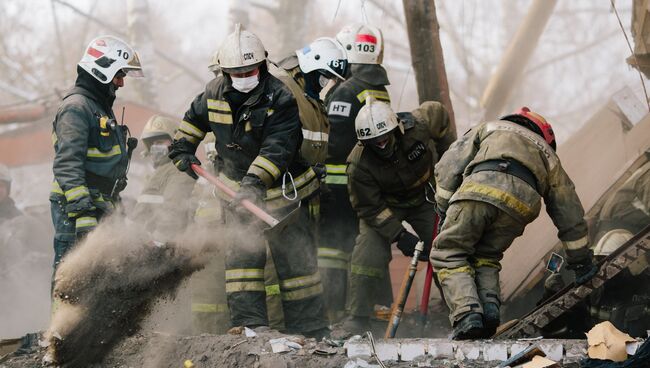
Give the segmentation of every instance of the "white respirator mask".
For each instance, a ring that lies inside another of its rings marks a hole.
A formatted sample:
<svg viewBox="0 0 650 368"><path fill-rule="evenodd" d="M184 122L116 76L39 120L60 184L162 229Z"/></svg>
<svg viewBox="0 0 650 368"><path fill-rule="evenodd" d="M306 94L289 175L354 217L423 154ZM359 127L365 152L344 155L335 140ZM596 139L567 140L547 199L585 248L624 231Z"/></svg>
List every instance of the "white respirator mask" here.
<svg viewBox="0 0 650 368"><path fill-rule="evenodd" d="M167 156L169 152L169 146L165 144L153 144L149 149L149 154L153 163L154 167L156 167L170 159Z"/></svg>
<svg viewBox="0 0 650 368"><path fill-rule="evenodd" d="M259 74L258 74L247 77L240 78L236 77L231 77L232 83L233 88L243 93L247 93L254 89L259 83Z"/></svg>

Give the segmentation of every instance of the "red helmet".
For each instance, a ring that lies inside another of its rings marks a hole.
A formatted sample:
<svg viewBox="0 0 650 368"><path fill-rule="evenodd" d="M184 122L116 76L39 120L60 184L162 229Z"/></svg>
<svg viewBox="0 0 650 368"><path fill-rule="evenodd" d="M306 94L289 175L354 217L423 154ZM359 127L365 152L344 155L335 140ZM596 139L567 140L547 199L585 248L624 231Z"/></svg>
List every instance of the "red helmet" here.
<svg viewBox="0 0 650 368"><path fill-rule="evenodd" d="M540 115L536 113L531 111L529 108L524 106L514 113L514 114L506 116L500 119L506 120L510 120L523 125L520 119L515 119L518 117L523 117L530 122L534 124L537 129L532 130L540 130L536 133L541 133L542 136L549 145L554 149L556 149L556 145L555 136L551 125L547 122L545 118Z"/></svg>

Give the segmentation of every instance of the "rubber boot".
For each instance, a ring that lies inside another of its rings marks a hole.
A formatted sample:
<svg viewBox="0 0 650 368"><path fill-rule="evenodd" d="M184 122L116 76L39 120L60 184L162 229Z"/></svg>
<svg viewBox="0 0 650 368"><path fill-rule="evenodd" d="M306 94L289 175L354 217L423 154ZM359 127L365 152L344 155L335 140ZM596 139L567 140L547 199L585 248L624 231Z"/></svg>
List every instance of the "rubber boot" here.
<svg viewBox="0 0 650 368"><path fill-rule="evenodd" d="M469 313L453 325L452 340L464 340L480 338L484 333L483 316L479 313Z"/></svg>
<svg viewBox="0 0 650 368"><path fill-rule="evenodd" d="M483 338L489 338L495 334L497 329L500 324L500 315L499 306L494 303L489 302L483 304L483 314L484 334Z"/></svg>

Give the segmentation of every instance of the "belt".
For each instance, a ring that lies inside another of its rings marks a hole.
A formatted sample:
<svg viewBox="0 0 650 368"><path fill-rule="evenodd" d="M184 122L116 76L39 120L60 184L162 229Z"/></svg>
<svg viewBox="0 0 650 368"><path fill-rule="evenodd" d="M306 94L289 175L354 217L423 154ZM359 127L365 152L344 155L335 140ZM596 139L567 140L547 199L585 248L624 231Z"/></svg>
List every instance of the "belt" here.
<svg viewBox="0 0 650 368"><path fill-rule="evenodd" d="M517 177L525 182L538 192L536 177L533 174L528 168L517 161L513 160L507 160L490 160L479 163L472 168L472 174L483 171L496 171L506 173Z"/></svg>

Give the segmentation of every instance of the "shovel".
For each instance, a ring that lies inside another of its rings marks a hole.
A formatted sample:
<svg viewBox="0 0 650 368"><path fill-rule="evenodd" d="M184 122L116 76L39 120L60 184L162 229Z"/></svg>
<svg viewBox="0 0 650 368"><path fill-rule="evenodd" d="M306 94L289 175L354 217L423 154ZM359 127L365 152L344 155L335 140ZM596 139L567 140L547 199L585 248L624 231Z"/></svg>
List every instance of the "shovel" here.
<svg viewBox="0 0 650 368"><path fill-rule="evenodd" d="M279 239L287 227L296 222L299 216L299 206L293 210L281 220L274 218L265 211L250 201L248 200L242 200L241 205L262 221L269 225L269 228L265 229L264 233L269 240L274 239ZM232 199L236 196L236 192L229 187L222 181L209 173L200 166L196 164L192 164L191 169L196 173L214 185Z"/></svg>

